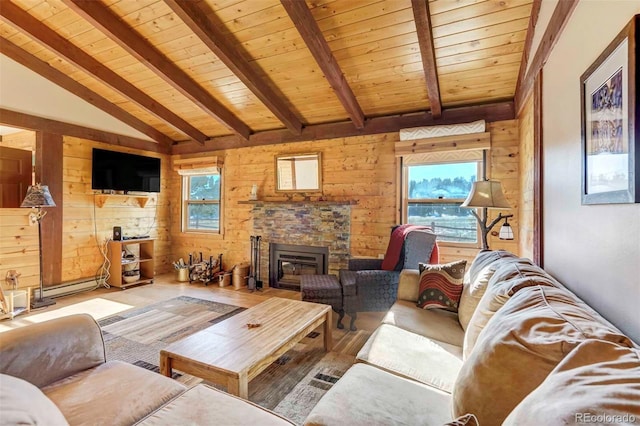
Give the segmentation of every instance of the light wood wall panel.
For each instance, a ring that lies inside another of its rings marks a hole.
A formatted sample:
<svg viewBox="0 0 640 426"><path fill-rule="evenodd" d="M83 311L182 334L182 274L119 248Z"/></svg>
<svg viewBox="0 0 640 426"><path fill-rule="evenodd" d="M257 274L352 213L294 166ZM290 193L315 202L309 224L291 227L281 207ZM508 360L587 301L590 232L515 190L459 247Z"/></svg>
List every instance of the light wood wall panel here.
<svg viewBox="0 0 640 426"><path fill-rule="evenodd" d="M180 199L181 179L170 167L169 157L160 154L123 149L127 152L160 157L163 161L161 194L153 194L145 208L140 208L133 199L118 197L108 200L102 209L96 206L91 188L91 148L96 147L114 149L107 145L70 137L64 138L64 158L63 199L60 205L64 206L63 253L63 282L93 277L103 261L98 246L111 236L113 226L122 226L125 234L147 233L156 239L156 273L171 271L171 262L181 257L187 259L188 253L202 251L205 256L222 254L225 268L250 259L249 237L252 231L251 206L237 203L248 199L253 183L259 184L259 199L278 199L274 187L274 158L275 154L319 151L323 153L324 196L338 200L353 200L358 203L352 207L351 252L353 256L377 256L385 252L388 243L390 227L396 222L396 169L394 145L398 138L396 132L382 135L355 137L228 150L212 153L224 157L223 180L225 231L223 235L185 234L180 232ZM510 220L516 234L516 240L508 243L491 236L490 245L493 249L503 248L518 253L520 244L519 212L520 198L519 126L516 120L488 124L492 139L490 177L502 181L506 196L513 207L514 219ZM37 228L28 226L28 212L21 209L8 209L0 211L0 272L3 277L10 268L22 273L20 286L36 286L38 282L38 257ZM441 262L464 258L471 261L478 249L442 246Z"/></svg>
<svg viewBox="0 0 640 426"><path fill-rule="evenodd" d="M112 235L112 226L121 226L124 235L149 235L155 239L155 263L156 273L167 272L171 266L170 244L168 226L168 201L167 180L170 173L170 162L168 156L152 152L118 148L106 144L70 137L64 137L63 179L63 224L62 282L93 278L104 261L100 249ZM161 158L161 194L151 194L145 207L141 208L133 197L110 197L101 209L96 203L94 192L91 187L92 147L104 149L108 149Z"/></svg>
<svg viewBox="0 0 640 426"><path fill-rule="evenodd" d="M37 226L30 226L28 216L30 209L13 208L15 209L0 209L0 284L4 290L10 289L6 286L5 279L8 270L14 270L21 274L19 278L19 288L31 287L39 285L39 251ZM2 136L0 145L6 147L29 150L35 153L36 143L35 131L23 131Z"/></svg>
<svg viewBox="0 0 640 426"><path fill-rule="evenodd" d="M520 236L519 243L521 255L528 258L533 259L534 255L533 249L534 247L534 106L533 95L530 95L526 101L519 117L520 129L520 174L519 172L521 190L520 191L520 217L519 230Z"/></svg>
<svg viewBox="0 0 640 426"><path fill-rule="evenodd" d="M94 196L91 190L91 151L94 146L107 149L114 149L112 146L74 138L66 137L64 141L63 178L63 200L56 199L58 206L62 206L64 222L62 240L62 282L72 281L94 277L103 260L97 246L112 235L112 227L116 225L122 226L125 233L134 234L141 233L148 234L157 239L155 248L157 272L166 272L170 267L170 249L167 213L168 209L166 185L164 181L169 174L169 158L164 156L162 194L153 195L145 208L140 208L133 199L117 198L108 200L103 208L94 208ZM13 269L22 274L19 279L20 287L37 286L39 281L39 268L37 227L28 225L28 209L1 209L0 214L0 274L4 277L7 271ZM145 155L161 156L155 153L131 150L124 151Z"/></svg>
<svg viewBox="0 0 640 426"><path fill-rule="evenodd" d="M488 170L488 178L501 181L505 196L512 208L508 210L497 210L489 209L490 220L498 216L498 212L515 215L508 220L514 231L514 241L502 241L496 236L502 223L497 224L490 233L488 242L491 249L504 249L519 255L519 227L520 190L519 167L520 162L519 137L519 129L518 120L509 120L486 124L491 135L490 166Z"/></svg>
<svg viewBox="0 0 640 426"><path fill-rule="evenodd" d="M247 200L253 184L259 184L258 198L262 200L284 199L275 193L274 158L275 154L314 152L323 152L323 195L332 200L352 200L357 202L351 209L351 256L377 257L385 252L389 239L390 228L396 223L396 185L397 167L394 154L394 145L398 138L397 132L387 134L264 146L212 152L211 154L224 157L223 179L224 217L224 235L211 235L180 232L180 201L181 178L173 171L169 181L172 253L174 260L183 257L186 261L190 252L203 252L204 256L223 254L223 266L228 269L237 263L250 261L250 237L253 225L250 205L237 203ZM518 253L519 157L518 124L516 120L494 123L487 125L492 139L489 173L491 177L502 181L506 196L513 207L508 213L514 213L513 224L516 235L515 241L502 241L492 236L489 243L492 249L505 249ZM440 251L442 263L459 259L473 260L479 249L442 246ZM185 155L172 158L189 158Z"/></svg>

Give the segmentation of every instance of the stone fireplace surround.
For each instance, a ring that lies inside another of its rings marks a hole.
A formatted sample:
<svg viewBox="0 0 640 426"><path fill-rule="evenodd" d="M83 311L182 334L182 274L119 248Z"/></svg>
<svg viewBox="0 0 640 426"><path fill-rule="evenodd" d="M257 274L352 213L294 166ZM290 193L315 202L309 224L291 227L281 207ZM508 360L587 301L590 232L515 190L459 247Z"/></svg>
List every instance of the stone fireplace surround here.
<svg viewBox="0 0 640 426"><path fill-rule="evenodd" d="M260 276L265 285L269 282L269 244L273 243L327 247L329 251L328 262L328 273L337 275L339 270L347 268L350 255L350 234L351 202L327 201L258 201L252 202L253 226L252 235L259 235L263 237L260 247Z"/></svg>

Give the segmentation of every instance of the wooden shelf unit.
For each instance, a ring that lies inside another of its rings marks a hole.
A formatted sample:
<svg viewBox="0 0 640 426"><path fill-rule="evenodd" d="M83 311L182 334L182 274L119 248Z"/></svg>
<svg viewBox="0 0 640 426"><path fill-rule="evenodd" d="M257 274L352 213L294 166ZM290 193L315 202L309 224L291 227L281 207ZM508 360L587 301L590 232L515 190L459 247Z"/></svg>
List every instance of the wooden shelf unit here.
<svg viewBox="0 0 640 426"><path fill-rule="evenodd" d="M115 200L113 199L127 200L132 198L135 199L138 204L141 208L145 207L151 196L143 195L109 194L95 194L95 202L97 207L102 208L109 199Z"/></svg>
<svg viewBox="0 0 640 426"><path fill-rule="evenodd" d="M129 239L120 241L110 241L108 247L110 264L109 271L110 275L107 283L112 286L123 288L140 284L153 283L154 275L154 239ZM132 246L130 251L134 253L138 258L140 274L140 279L130 283L123 282L123 272L122 253L128 246Z"/></svg>

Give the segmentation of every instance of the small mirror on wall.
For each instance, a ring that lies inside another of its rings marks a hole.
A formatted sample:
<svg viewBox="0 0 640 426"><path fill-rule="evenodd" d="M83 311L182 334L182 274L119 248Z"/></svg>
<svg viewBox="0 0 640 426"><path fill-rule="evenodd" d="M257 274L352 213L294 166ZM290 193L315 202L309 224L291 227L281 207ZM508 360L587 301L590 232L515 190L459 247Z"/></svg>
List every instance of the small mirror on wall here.
<svg viewBox="0 0 640 426"><path fill-rule="evenodd" d="M307 153L303 154L278 155L275 159L276 177L276 192L321 192L322 188L322 166L320 153Z"/></svg>

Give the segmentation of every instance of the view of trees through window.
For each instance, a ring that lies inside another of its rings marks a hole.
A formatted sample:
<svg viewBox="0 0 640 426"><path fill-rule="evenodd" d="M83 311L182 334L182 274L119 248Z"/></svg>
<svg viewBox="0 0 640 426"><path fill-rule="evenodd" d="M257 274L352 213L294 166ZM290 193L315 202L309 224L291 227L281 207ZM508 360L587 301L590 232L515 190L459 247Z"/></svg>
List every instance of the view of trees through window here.
<svg viewBox="0 0 640 426"><path fill-rule="evenodd" d="M478 162L472 162L408 166L407 223L421 225L430 226L437 235L439 240L452 242L473 243L477 242L477 223L470 209L459 207L469 193L473 182L477 180Z"/></svg>
<svg viewBox="0 0 640 426"><path fill-rule="evenodd" d="M216 231L220 229L220 174L208 174L208 175L187 176L188 184L188 197L186 209L187 218L187 230L201 230Z"/></svg>

